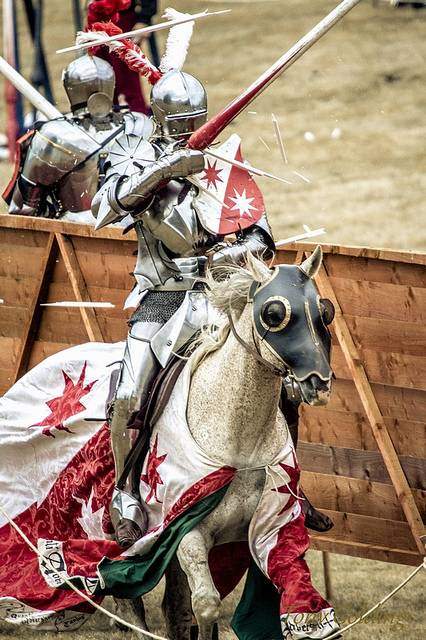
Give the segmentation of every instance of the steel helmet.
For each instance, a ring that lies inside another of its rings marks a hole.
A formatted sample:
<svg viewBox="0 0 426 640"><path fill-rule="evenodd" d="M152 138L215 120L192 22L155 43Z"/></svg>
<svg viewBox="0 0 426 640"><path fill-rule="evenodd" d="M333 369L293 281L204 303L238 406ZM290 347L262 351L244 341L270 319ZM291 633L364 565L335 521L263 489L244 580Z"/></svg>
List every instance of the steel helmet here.
<svg viewBox="0 0 426 640"><path fill-rule="evenodd" d="M204 124L207 118L207 97L205 89L199 80L190 74L177 70L170 70L153 86L151 93L151 106L155 120L161 128L163 134L172 137L178 137L190 134Z"/></svg>
<svg viewBox="0 0 426 640"><path fill-rule="evenodd" d="M112 66L106 61L98 57L86 54L77 58L73 61L64 69L62 77L64 88L66 92L73 112L83 109L87 110L93 117L102 117L108 114L112 108L115 82L115 75Z"/></svg>

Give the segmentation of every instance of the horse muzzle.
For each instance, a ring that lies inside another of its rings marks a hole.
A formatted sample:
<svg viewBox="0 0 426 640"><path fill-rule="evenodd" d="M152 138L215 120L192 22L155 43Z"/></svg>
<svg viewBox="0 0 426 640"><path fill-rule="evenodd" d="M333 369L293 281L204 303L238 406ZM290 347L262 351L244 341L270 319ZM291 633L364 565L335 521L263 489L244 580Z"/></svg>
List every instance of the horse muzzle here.
<svg viewBox="0 0 426 640"><path fill-rule="evenodd" d="M318 375L313 374L304 380L298 383L304 401L308 404L314 406L323 406L327 404L329 400L331 392L331 377L327 380L322 380Z"/></svg>

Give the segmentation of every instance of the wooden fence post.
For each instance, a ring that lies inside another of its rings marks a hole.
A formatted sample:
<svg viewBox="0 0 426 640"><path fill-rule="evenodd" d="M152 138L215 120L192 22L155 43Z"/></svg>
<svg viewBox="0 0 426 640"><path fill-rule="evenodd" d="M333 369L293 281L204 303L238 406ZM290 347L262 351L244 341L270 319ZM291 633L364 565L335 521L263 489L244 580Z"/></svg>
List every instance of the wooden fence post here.
<svg viewBox="0 0 426 640"><path fill-rule="evenodd" d="M324 551L322 552L323 570L324 578L325 592L326 598L329 602L333 600L333 593L331 576L330 565L330 556L329 552Z"/></svg>
<svg viewBox="0 0 426 640"><path fill-rule="evenodd" d="M78 261L71 239L61 233L54 233L68 273L76 300L82 302L90 302L91 300L84 277L81 271ZM104 342L104 338L94 309L90 308L80 307L80 313L90 341L99 342Z"/></svg>
<svg viewBox="0 0 426 640"><path fill-rule="evenodd" d="M28 317L23 331L21 345L14 370L12 385L27 371L32 346L39 327L42 311L40 304L47 296L50 280L57 254L57 243L54 233L49 233L41 265L39 281L35 289L28 311Z"/></svg>

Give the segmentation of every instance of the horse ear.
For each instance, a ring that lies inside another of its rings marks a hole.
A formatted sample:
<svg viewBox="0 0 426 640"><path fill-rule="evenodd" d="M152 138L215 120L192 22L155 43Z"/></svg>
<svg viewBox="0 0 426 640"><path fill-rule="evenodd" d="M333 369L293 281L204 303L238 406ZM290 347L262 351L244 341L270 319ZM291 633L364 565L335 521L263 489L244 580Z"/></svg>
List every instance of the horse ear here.
<svg viewBox="0 0 426 640"><path fill-rule="evenodd" d="M317 244L317 246L311 255L298 266L307 276L311 278L315 278L322 264L323 254L321 246Z"/></svg>
<svg viewBox="0 0 426 640"><path fill-rule="evenodd" d="M258 282L262 283L271 278L272 272L265 263L257 258L249 251L246 258L247 266L253 277Z"/></svg>

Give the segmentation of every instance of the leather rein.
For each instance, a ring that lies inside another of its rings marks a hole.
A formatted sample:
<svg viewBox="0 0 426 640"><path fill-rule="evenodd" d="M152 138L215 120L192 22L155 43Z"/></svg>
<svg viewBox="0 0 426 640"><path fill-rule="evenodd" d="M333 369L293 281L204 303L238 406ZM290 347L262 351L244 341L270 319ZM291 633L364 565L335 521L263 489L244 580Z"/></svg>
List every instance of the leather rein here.
<svg viewBox="0 0 426 640"><path fill-rule="evenodd" d="M255 347L246 342L237 332L231 313L227 310L227 316L230 326L233 335L236 339L244 348L247 351L259 362L275 375L281 377L285 376L288 371L286 367L282 369L272 364L262 357L253 336L253 339Z"/></svg>

